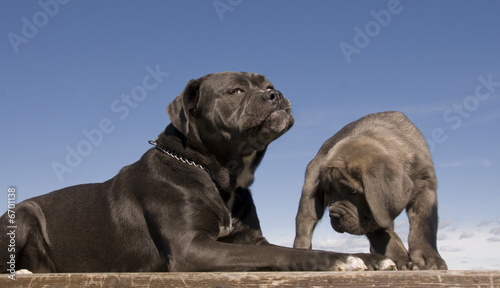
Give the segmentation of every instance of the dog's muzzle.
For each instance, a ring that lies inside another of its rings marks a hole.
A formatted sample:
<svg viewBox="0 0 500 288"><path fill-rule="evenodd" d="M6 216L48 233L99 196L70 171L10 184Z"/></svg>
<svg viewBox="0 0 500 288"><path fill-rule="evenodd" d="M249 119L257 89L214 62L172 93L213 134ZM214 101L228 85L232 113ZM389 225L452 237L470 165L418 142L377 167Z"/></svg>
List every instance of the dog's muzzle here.
<svg viewBox="0 0 500 288"><path fill-rule="evenodd" d="M357 235L363 235L364 233L359 221L358 217L350 211L346 207L338 205L331 205L329 208L331 225L336 232L342 233L346 232L350 234Z"/></svg>
<svg viewBox="0 0 500 288"><path fill-rule="evenodd" d="M267 90L262 96L263 100L271 102L275 109L265 120L262 125L263 128L267 128L274 133L279 134L289 129L293 124L294 119L291 113L291 105L289 101L284 97L280 91L276 90Z"/></svg>

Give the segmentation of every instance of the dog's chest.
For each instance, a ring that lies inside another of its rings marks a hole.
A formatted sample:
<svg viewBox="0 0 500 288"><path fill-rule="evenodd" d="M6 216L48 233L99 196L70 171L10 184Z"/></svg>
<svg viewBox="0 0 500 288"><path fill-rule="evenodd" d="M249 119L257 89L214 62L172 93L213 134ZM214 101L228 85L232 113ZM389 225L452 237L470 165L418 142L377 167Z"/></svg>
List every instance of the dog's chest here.
<svg viewBox="0 0 500 288"><path fill-rule="evenodd" d="M236 184L238 188L247 188L253 182L254 174L253 163L257 153L256 151L251 154L242 158L242 164L243 166L240 173L238 177L237 176Z"/></svg>
<svg viewBox="0 0 500 288"><path fill-rule="evenodd" d="M233 218L231 216L228 225L220 225L219 227L219 231L218 238L222 238L227 236L231 234L234 230L233 222Z"/></svg>
<svg viewBox="0 0 500 288"><path fill-rule="evenodd" d="M254 174L252 165L253 165L257 152L253 152L253 153L245 157L243 157L242 162L243 167L242 167L241 171L236 180L236 188L247 188L253 182ZM218 238L220 238L228 236L234 231L235 227L234 223L239 220L234 219L231 214L233 210L235 202L236 196L236 192L232 191L229 197L230 198L225 201L225 205L227 208L229 220L229 223L226 223L219 225L219 231Z"/></svg>
<svg viewBox="0 0 500 288"><path fill-rule="evenodd" d="M232 211L234 204L236 196L236 193L233 191L230 196L228 200L226 202L226 206L228 210L227 217L229 218L229 222L224 224L219 225L219 231L218 238L226 237L227 236L231 234L234 230L233 219L232 215Z"/></svg>

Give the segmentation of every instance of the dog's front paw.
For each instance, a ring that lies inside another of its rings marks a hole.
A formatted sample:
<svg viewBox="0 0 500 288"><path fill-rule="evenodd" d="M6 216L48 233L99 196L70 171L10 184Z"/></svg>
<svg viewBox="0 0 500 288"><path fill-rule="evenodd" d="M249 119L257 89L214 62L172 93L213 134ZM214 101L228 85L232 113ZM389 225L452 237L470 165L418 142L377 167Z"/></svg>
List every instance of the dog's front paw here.
<svg viewBox="0 0 500 288"><path fill-rule="evenodd" d="M355 256L349 255L346 259L345 261L338 261L335 265L334 270L339 271L352 271L367 270L368 268L364 262L361 258Z"/></svg>
<svg viewBox="0 0 500 288"><path fill-rule="evenodd" d="M354 254L353 256L359 257L365 264L367 268L363 270L378 270L382 271L393 270L397 270L397 266L395 262L388 258L382 255L378 254L366 254L360 253L362 254Z"/></svg>
<svg viewBox="0 0 500 288"><path fill-rule="evenodd" d="M446 270L448 269L445 261L441 257L438 252L432 249L411 249L409 255L410 253L410 258L414 265L413 270Z"/></svg>
<svg viewBox="0 0 500 288"><path fill-rule="evenodd" d="M18 275L28 275L33 274L32 272L26 269L19 269L21 270L17 270L15 273Z"/></svg>
<svg viewBox="0 0 500 288"><path fill-rule="evenodd" d="M418 267L412 262L411 261L409 257L408 252L407 253L405 249L404 253L396 254L398 253L393 253L386 255L389 258L396 264L397 270L418 270Z"/></svg>
<svg viewBox="0 0 500 288"><path fill-rule="evenodd" d="M409 260L409 259L410 258L402 260L392 259L396 264L397 270L403 270L401 271L410 270L419 270L414 263Z"/></svg>

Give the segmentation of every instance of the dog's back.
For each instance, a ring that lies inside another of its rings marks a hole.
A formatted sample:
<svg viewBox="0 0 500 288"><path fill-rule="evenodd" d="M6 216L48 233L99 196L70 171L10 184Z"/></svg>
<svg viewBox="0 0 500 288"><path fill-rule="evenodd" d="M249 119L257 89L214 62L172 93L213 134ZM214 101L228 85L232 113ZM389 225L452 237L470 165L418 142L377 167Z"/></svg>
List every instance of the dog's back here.
<svg viewBox="0 0 500 288"><path fill-rule="evenodd" d="M367 115L345 126L331 138L325 142L324 147L328 146L330 148L342 139L348 136L356 137L357 136L365 136L377 139L378 138L383 138L383 141L387 141L387 138L396 141L395 145L402 144L397 142L404 142L404 145L408 145L421 153L429 154L425 139L419 130L403 113L395 111L389 111L387 112L381 112Z"/></svg>
<svg viewBox="0 0 500 288"><path fill-rule="evenodd" d="M414 163L417 165L425 164L425 169L434 169L431 156L425 139L420 131L403 113L394 111L376 113L367 115L345 126L323 144L319 151L317 156L309 163L308 168L314 169L315 163L325 157L333 146L343 139L350 137L369 137L378 140L386 146L390 153L399 154L398 157L402 157L409 163Z"/></svg>

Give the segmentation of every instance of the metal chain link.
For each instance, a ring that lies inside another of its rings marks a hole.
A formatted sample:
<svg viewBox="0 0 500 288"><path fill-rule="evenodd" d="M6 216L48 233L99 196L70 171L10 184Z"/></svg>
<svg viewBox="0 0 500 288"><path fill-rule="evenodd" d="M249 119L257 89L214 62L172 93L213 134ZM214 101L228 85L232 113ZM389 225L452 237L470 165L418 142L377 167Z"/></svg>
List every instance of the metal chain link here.
<svg viewBox="0 0 500 288"><path fill-rule="evenodd" d="M195 162L185 158L182 156L157 143L156 140L149 140L148 143L154 146L161 151L171 157L186 164L202 169L211 174L208 168L205 167Z"/></svg>

